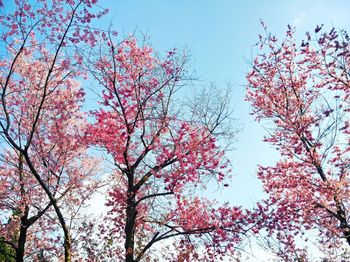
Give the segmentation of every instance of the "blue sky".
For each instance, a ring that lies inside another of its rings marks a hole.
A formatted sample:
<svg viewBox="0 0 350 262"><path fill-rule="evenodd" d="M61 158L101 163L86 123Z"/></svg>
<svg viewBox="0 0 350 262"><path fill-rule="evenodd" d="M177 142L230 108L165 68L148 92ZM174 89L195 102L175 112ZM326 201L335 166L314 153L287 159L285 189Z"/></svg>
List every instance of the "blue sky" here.
<svg viewBox="0 0 350 262"><path fill-rule="evenodd" d="M243 127L238 136L237 149L229 155L234 167L234 176L230 187L220 192L220 199L236 205L251 206L262 197L262 191L260 183L255 177L255 171L258 164L268 165L273 163L278 157L278 153L268 145L261 141L265 132L261 125L254 122L253 118L249 114L249 106L244 100L245 74L249 68L248 62L257 51L254 46L262 29L260 25L260 19L264 21L270 31L281 37L289 24L295 27L301 40L306 31L311 31L319 24L325 24L325 28L333 26L339 29L348 29L350 1L342 0L324 1L288 0L252 0L248 1L222 0L131 0L102 0L99 5L109 8L110 12L104 19L105 24L113 23L113 28L117 30L121 37L126 36L131 32L148 35L153 47L159 51L169 50L174 47L188 50L191 57L190 69L195 71L200 79L200 84L213 82L222 87L229 80L234 84L233 103L235 117L238 118Z"/></svg>

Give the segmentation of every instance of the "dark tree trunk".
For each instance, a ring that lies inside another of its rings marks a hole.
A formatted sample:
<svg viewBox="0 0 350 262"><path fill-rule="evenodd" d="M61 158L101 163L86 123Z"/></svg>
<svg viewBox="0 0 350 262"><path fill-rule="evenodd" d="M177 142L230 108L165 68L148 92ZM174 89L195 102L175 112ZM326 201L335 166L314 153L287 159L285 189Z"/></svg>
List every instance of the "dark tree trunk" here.
<svg viewBox="0 0 350 262"><path fill-rule="evenodd" d="M71 255L71 240L70 235L68 230L66 230L65 233L64 247L65 251L65 262L70 262L72 260Z"/></svg>
<svg viewBox="0 0 350 262"><path fill-rule="evenodd" d="M25 245L27 237L27 231L29 226L28 221L29 209L28 205L26 205L23 213L20 220L21 221L20 226L16 252L16 261L19 262L23 262L24 258L25 250ZM21 199L25 202L26 197L26 193L24 185L23 161L23 154L20 152L19 156L18 167L20 181L21 195Z"/></svg>
<svg viewBox="0 0 350 262"><path fill-rule="evenodd" d="M132 190L128 190L127 203L126 217L125 232L126 239L125 240L125 261L128 262L134 262L134 242L135 224L137 212L135 202L135 192Z"/></svg>
<svg viewBox="0 0 350 262"><path fill-rule="evenodd" d="M23 217L21 217L21 223L19 235L18 240L18 245L16 251L16 262L23 262L24 260L25 251L25 247L27 236L28 224L27 226L28 210L29 210L27 206L26 209L25 213Z"/></svg>

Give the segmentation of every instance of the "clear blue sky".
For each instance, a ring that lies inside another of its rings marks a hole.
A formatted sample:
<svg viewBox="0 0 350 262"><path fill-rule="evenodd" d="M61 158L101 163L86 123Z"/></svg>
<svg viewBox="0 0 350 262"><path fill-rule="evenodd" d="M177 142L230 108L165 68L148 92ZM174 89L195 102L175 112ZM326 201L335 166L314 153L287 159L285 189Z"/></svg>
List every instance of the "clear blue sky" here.
<svg viewBox="0 0 350 262"><path fill-rule="evenodd" d="M242 122L243 128L238 137L237 148L230 156L234 169L235 175L230 187L222 192L220 198L235 205L251 206L262 196L260 183L255 177L255 171L258 164L272 164L279 154L261 141L265 132L259 124L254 123L253 119L249 114L249 105L243 101L245 80L245 74L249 67L245 59L250 60L256 51L253 45L257 42L258 36L262 31L259 21L263 20L271 31L281 37L288 24L297 28L298 34L301 38L306 31L312 31L316 25L324 23L326 27L344 28L349 29L349 20L350 1L304 0L216 0L103 0L99 4L110 9L109 15L104 19L108 25L111 20L121 36L127 36L130 32L143 33L148 35L153 46L158 51L167 50L173 47L189 49L192 58L191 69L196 71L203 82L214 82L219 86L230 80L234 83L233 102L236 117Z"/></svg>

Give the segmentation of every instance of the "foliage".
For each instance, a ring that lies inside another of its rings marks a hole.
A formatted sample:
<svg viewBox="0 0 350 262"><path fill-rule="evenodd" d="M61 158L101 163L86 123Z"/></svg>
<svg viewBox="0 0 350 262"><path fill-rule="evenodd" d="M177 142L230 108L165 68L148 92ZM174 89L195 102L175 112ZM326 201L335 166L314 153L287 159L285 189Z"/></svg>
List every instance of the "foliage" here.
<svg viewBox="0 0 350 262"><path fill-rule="evenodd" d="M249 213L239 207L221 206L214 202L195 195L197 189L203 190L208 181L216 180L220 185L230 171L224 150L219 147L217 136L232 138L228 105L228 100L204 103L209 99L198 98L199 103L184 107L176 111L174 98L177 90L186 86L185 59L174 50L169 52L166 58L160 59L151 47L138 45L133 37L117 43L116 32L90 28L92 20L105 14L107 10L99 10L95 0L77 0L33 1L15 0L13 11L0 1L1 45L0 98L1 102L0 121L1 148L0 153L0 227L1 247L15 256L16 261L31 260L89 260L123 259L130 261L146 260L160 256L167 260L214 260L234 253L248 227L247 220ZM106 150L109 155L104 164L112 158L114 169L108 181L108 206L110 210L103 220L91 222L83 212L86 202L99 187L99 159L88 154L97 147ZM99 82L101 97L99 107L88 115L82 111L86 88L81 80L89 75ZM154 244L162 241L167 253L155 254ZM93 117L94 123L87 123Z"/></svg>
<svg viewBox="0 0 350 262"><path fill-rule="evenodd" d="M83 141L86 125L85 117L81 110L81 105L84 99L84 93L77 79L83 74L78 66L82 59L77 55L70 57L71 50L80 47L93 46L95 33L89 29L88 25L91 19L104 13L95 14L88 11L96 1L38 1L34 4L30 1L14 1L14 11L0 3L3 9L0 16L1 32L1 46L0 97L1 101L0 120L1 149L0 154L0 189L1 195L0 200L1 218L0 233L3 240L13 249L17 261L22 261L26 257L31 259L63 256L63 244L65 261L71 261L72 245L72 234L79 211L97 185L94 177L97 161L87 154L87 144Z"/></svg>
<svg viewBox="0 0 350 262"><path fill-rule="evenodd" d="M222 126L228 117L222 107L212 108L216 112L217 124L210 127L192 117L190 122L180 112L174 111L173 104L175 93L186 84L185 69L185 57L177 55L175 50L168 52L167 57L163 60L154 55L153 49L148 46L138 46L134 37L117 44L113 41L113 35L106 38L108 47L96 57L92 73L102 88L101 108L92 112L96 122L89 127L88 138L92 144L105 149L112 158L115 166L114 185L109 194L107 205L111 208L105 220L113 223L110 227L114 241L125 243L125 252L118 244L111 253L118 254L121 260L125 255L127 261L138 261L150 255L149 250L158 242L172 238L176 239L176 248L172 259L179 257L186 261L199 258L212 260L216 257L226 255L234 250L234 245L240 242L240 233L244 232L246 214L241 208L224 206L215 208L213 202L195 196L195 188L203 188L209 179L216 179L220 184L228 172L228 163L224 157L224 153L217 144L217 138L212 134ZM197 248L202 246L201 253ZM101 252L89 250L96 253Z"/></svg>
<svg viewBox="0 0 350 262"><path fill-rule="evenodd" d="M349 136L350 132L349 125L349 61L349 35L344 31L337 32L334 28L326 32L317 27L313 37L307 32L307 39L300 44L296 42L294 30L289 27L283 41L268 33L264 36L260 36L259 46L260 50L252 65L252 69L247 76L248 82L247 99L253 107L253 113L258 121L264 121L269 131L265 141L275 146L282 158L273 166L259 167L258 176L263 183L265 191L270 197L259 206L260 226L266 228L269 236L275 235L284 247L279 252L279 256L292 257L295 252L304 252L296 247L294 239L309 230L318 230L318 242L327 250L335 250L346 242L350 244L349 203Z"/></svg>

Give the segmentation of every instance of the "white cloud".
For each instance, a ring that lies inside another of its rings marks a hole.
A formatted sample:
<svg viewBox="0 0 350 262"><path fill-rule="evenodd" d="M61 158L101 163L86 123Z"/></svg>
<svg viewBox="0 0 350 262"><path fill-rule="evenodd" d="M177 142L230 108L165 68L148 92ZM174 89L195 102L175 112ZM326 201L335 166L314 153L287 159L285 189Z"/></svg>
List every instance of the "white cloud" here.
<svg viewBox="0 0 350 262"><path fill-rule="evenodd" d="M295 27L298 27L298 24L299 26L302 21L303 21L307 14L308 13L304 12L298 15L296 15L296 17L293 21L293 23Z"/></svg>

